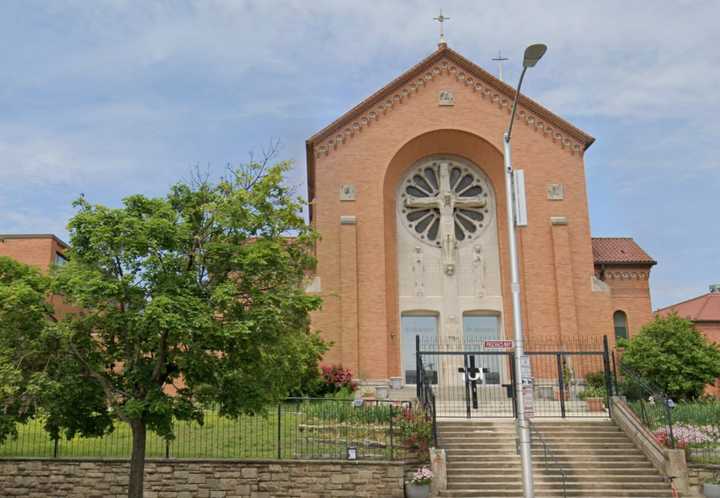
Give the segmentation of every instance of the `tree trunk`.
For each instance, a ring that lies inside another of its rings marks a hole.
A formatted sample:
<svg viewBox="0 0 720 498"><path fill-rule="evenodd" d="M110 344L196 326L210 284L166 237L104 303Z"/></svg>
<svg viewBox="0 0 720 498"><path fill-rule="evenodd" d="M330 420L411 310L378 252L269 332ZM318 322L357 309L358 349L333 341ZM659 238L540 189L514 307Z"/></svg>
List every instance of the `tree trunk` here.
<svg viewBox="0 0 720 498"><path fill-rule="evenodd" d="M139 420L135 420L130 423L132 434L132 448L130 466L130 472L128 492L128 498L143 498L144 471L145 461L146 431L145 421Z"/></svg>

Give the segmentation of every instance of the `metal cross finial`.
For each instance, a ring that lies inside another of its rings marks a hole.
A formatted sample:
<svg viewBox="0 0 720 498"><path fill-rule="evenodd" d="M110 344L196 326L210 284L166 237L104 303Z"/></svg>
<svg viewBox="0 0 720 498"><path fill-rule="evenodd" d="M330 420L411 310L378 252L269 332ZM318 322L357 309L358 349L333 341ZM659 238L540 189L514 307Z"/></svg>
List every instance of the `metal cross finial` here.
<svg viewBox="0 0 720 498"><path fill-rule="evenodd" d="M498 56L492 59L493 61L497 61L498 62L499 72L499 79L504 82L503 75L503 64L504 62L510 60L507 58L502 56L501 51L498 51Z"/></svg>
<svg viewBox="0 0 720 498"><path fill-rule="evenodd" d="M441 8L439 16L434 18L434 20L438 21L440 24L440 44L445 44L446 42L444 36L444 22L450 19L449 17L443 15L442 10Z"/></svg>

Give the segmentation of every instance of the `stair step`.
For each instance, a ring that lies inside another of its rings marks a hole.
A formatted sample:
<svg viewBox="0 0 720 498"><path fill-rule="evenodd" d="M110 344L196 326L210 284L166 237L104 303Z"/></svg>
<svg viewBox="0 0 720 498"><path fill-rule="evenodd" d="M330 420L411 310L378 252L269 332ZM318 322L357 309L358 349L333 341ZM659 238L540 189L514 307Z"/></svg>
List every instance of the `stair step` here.
<svg viewBox="0 0 720 498"><path fill-rule="evenodd" d="M582 462L578 464L561 465L569 475L587 472L605 475L618 473L623 474L627 473L635 475L646 473L654 475L658 475L657 470L650 464L646 462L627 463L625 462L604 462L600 464L593 462ZM504 462L488 463L479 467L476 462L448 462L448 473L454 472L486 474L498 471L502 472L519 471L521 467L520 460L512 462ZM551 465L547 471L543 462L534 462L535 472L553 473L558 472L557 466Z"/></svg>
<svg viewBox="0 0 720 498"><path fill-rule="evenodd" d="M561 491L537 491L534 495L538 498L562 498L566 496L569 498L672 498L672 491L663 491L658 490L638 491L601 490L583 491L568 490L565 496ZM523 498L522 489L493 489L484 491L472 490L452 490L442 491L439 496L445 498Z"/></svg>
<svg viewBox="0 0 720 498"><path fill-rule="evenodd" d="M532 445L533 471L537 498L561 498L565 486L568 498L663 498L672 496L669 485L631 440L609 419L595 420L547 420L533 423L534 427L541 435L551 455L547 464L545 458L545 446L535 437ZM520 459L516 447L516 433L514 421L443 421L438 424L438 440L447 453L448 490L438 496L449 498L522 498L522 476Z"/></svg>

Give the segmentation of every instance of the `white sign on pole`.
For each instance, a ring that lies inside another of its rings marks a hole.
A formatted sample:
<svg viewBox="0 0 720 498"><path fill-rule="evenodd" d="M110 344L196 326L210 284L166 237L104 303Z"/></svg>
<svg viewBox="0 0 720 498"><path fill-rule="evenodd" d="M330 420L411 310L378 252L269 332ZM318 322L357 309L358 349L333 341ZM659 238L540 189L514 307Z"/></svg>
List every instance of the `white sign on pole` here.
<svg viewBox="0 0 720 498"><path fill-rule="evenodd" d="M516 226L523 227L528 226L526 192L524 170L513 170L513 177L515 204L515 220Z"/></svg>
<svg viewBox="0 0 720 498"><path fill-rule="evenodd" d="M521 383L522 391L520 395L523 397L524 405L524 413L526 418L530 418L534 417L533 379L531 369L531 363L528 354L520 356Z"/></svg>

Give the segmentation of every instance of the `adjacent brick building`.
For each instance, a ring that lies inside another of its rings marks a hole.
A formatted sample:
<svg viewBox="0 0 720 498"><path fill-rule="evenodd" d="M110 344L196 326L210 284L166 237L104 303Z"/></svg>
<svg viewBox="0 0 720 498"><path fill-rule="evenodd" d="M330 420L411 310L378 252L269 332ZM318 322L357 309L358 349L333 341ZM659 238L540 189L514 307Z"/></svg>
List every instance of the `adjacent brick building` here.
<svg viewBox="0 0 720 498"><path fill-rule="evenodd" d="M322 236L317 245L318 269L309 290L324 297L324 308L313 315L313 326L334 343L325 360L351 368L363 380L382 380L397 376L412 384L414 335L461 345L471 339L511 338L511 303L502 140L514 96L513 89L442 43L435 52L306 141L311 222ZM654 261L630 239L591 239L583 156L595 139L531 99L521 95L513 137L513 164L525 172L529 225L518 230L524 329L529 341L559 347L584 338L601 344L603 335L615 336L613 317L619 310L625 317L625 332L635 330L652 315L647 281Z"/></svg>
<svg viewBox="0 0 720 498"><path fill-rule="evenodd" d="M650 256L631 238L592 238L595 274L598 279L608 285L610 291L615 337L629 338L631 334L652 319L652 310L649 285L650 270L657 262Z"/></svg>
<svg viewBox="0 0 720 498"><path fill-rule="evenodd" d="M65 260L65 252L69 249L69 245L64 242L56 236L51 234L0 234L0 256L6 256L28 265L33 266L43 271L47 271L52 264L62 264Z"/></svg>
<svg viewBox="0 0 720 498"><path fill-rule="evenodd" d="M684 318L691 320L700 331L710 340L720 344L720 284L710 286L709 292L694 298L657 310L656 314L663 316L673 312Z"/></svg>
<svg viewBox="0 0 720 498"><path fill-rule="evenodd" d="M54 235L50 234L0 234L0 255L12 258L20 262L34 267L44 272L48 272L52 265L63 265L67 260L65 254L70 246ZM56 314L70 311L74 309L63 302L59 296L51 296L50 301L54 308Z"/></svg>

